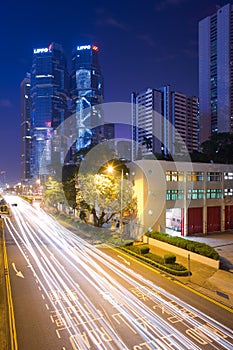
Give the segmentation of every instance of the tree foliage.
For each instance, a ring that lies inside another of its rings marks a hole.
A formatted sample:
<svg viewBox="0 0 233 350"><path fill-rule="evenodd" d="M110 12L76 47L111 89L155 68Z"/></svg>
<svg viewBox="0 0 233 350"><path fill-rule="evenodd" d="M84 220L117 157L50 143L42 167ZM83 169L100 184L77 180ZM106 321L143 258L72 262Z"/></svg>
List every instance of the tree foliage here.
<svg viewBox="0 0 233 350"><path fill-rule="evenodd" d="M132 204L134 200L133 197L133 191L132 184L128 181L123 178L123 183L120 176L109 176L102 174L96 174L94 175L90 174L86 176L79 176L77 185L78 189L77 194L77 201L81 206L85 205L86 210L93 215L94 226L101 227L105 224L109 222L117 213L122 215L124 211L130 210L131 211L133 207Z"/></svg>
<svg viewBox="0 0 233 350"><path fill-rule="evenodd" d="M206 156L208 160L213 162L216 163L233 163L233 135L230 133L216 133L218 134L213 134L209 139L202 143L201 147L202 149L202 153Z"/></svg>
<svg viewBox="0 0 233 350"><path fill-rule="evenodd" d="M45 185L46 186L46 190L44 192L43 196L43 200L45 204L51 207L58 208L58 203L62 203L66 200L64 190L63 192L63 187L62 183L54 179L50 178L49 178Z"/></svg>

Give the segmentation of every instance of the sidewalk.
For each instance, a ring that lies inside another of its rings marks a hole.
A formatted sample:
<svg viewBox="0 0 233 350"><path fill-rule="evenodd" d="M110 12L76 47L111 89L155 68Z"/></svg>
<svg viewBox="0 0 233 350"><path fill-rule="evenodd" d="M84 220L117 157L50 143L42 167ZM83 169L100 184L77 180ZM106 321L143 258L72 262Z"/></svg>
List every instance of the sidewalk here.
<svg viewBox="0 0 233 350"><path fill-rule="evenodd" d="M187 239L194 240L205 243L215 248L219 252L221 264L221 269L215 269L213 268L195 261L190 260L190 266L191 276L187 277L179 277L175 276L174 279L178 280L184 284L209 297L219 302L232 308L233 311L233 272L230 271L233 264L233 234L221 234L217 235L204 237L187 237ZM150 246L150 250L151 252L161 256L170 252L161 249L154 246ZM188 268L188 259L178 255L176 255L176 262L181 264ZM225 270L227 267L229 271Z"/></svg>

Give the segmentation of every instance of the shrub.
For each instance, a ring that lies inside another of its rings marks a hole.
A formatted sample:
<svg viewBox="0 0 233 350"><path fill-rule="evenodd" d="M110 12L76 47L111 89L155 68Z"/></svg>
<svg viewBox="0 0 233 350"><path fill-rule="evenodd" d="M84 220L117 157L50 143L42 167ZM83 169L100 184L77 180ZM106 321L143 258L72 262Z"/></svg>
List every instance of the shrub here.
<svg viewBox="0 0 233 350"><path fill-rule="evenodd" d="M187 276L189 272L183 265L175 263L173 264L164 264L164 258L162 257L148 252L148 253L141 255L132 250L133 247L135 248L139 246L137 246L129 247L121 246L120 249L128 253L129 254L134 256L148 264L154 267L171 274L178 276Z"/></svg>
<svg viewBox="0 0 233 350"><path fill-rule="evenodd" d="M132 245L128 247L127 248L132 251L138 254L145 254L149 253L150 248L149 247L149 246L145 244L142 244L138 245Z"/></svg>
<svg viewBox="0 0 233 350"><path fill-rule="evenodd" d="M157 262L157 263L162 265L163 263L164 265L164 261L163 257L160 256L152 253L148 253L144 255L144 256L152 261Z"/></svg>
<svg viewBox="0 0 233 350"><path fill-rule="evenodd" d="M176 256L173 254L165 254L164 257L164 263L167 264L174 264L176 260Z"/></svg>
<svg viewBox="0 0 233 350"><path fill-rule="evenodd" d="M146 235L147 236L160 241L167 243L192 252L211 258L215 260L219 260L219 255L217 251L213 248L209 246L205 243L202 243L184 239L185 238L171 236L165 233L157 232L147 232Z"/></svg>

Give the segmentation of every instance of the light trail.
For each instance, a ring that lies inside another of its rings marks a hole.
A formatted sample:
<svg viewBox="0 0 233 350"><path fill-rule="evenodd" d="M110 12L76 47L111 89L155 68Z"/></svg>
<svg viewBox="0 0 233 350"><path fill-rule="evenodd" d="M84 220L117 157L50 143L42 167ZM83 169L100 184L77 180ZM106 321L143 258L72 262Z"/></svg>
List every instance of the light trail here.
<svg viewBox="0 0 233 350"><path fill-rule="evenodd" d="M42 210L37 210L18 198L18 207L14 207L13 213L17 226L9 219L5 220L8 229L24 258L27 262L53 308L53 313L49 316L53 322L58 317L62 326L56 329L57 335L61 337L62 332L67 331L73 349L131 349L135 350L148 349L188 349L192 350L209 349L222 349L233 350L233 331L213 319L162 289L124 265L86 242L59 224ZM22 243L30 256L30 260L21 247ZM131 334L130 338L123 333L122 328ZM13 199L6 197L8 203Z"/></svg>

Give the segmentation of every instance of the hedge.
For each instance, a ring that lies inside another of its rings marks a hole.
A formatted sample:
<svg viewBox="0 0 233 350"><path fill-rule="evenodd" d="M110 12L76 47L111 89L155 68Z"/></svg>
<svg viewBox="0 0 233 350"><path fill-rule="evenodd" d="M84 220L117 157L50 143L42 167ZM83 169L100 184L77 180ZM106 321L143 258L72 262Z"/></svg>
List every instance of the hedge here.
<svg viewBox="0 0 233 350"><path fill-rule="evenodd" d="M216 250L205 243L202 243L184 239L184 238L179 237L171 236L165 233L155 232L147 232L145 235L152 238L178 247L207 257L215 260L219 260L219 255L217 251Z"/></svg>
<svg viewBox="0 0 233 350"><path fill-rule="evenodd" d="M134 249L140 247L140 245L136 245L134 246L124 246L118 247L122 250L133 256L134 256L150 265L168 273L171 274L178 276L186 276L190 273L189 272L183 265L175 263L173 264L165 264L164 259L164 258L155 254L150 253L150 252L143 254L138 254Z"/></svg>

